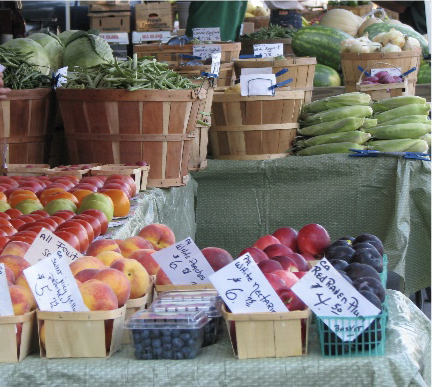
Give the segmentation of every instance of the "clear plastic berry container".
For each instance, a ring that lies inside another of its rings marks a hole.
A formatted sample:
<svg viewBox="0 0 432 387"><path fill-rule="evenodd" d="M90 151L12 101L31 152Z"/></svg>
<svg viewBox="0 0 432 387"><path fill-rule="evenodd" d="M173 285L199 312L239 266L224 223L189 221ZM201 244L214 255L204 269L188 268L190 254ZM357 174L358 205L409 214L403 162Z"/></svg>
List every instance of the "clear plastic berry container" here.
<svg viewBox="0 0 432 387"><path fill-rule="evenodd" d="M136 359L150 360L163 359L179 360L184 359L192 359L196 357L200 351L204 337L204 328L208 321L208 317L203 311L183 312L168 312L138 311L125 322L125 328L130 330L131 337L131 341Z"/></svg>

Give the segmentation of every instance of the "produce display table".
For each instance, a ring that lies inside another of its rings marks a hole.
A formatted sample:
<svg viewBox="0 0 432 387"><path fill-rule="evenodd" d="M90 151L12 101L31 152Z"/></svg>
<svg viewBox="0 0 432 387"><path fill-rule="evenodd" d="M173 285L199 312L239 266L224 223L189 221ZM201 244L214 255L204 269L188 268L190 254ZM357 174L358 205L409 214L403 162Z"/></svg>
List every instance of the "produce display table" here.
<svg viewBox="0 0 432 387"><path fill-rule="evenodd" d="M431 218L431 162L404 159L394 157L356 158L345 155L323 155L310 157L291 157L266 161L234 161L210 160L207 169L194 175L198 185L197 214L197 245L201 247L214 246L224 248L235 256L243 249L252 245L260 236L271 233L283 225L298 229L309 223L319 223L325 227L333 241L345 235L355 236L365 233L375 234L382 239L389 259L388 269L400 274L405 279L405 293L409 294L429 286L431 282L430 260L431 242L430 234Z"/></svg>
<svg viewBox="0 0 432 387"><path fill-rule="evenodd" d="M109 359L40 359L38 355L31 355L19 364L0 364L3 384L9 386L88 386L96 384L102 386L123 386L150 385L154 387L190 387L194 386L223 387L258 386L264 384L274 387L285 386L322 386L343 387L353 383L358 386L384 387L389 386L430 386L430 343L431 339L430 322L424 314L407 298L398 292L389 291L389 320L387 332L386 355L380 357L324 358L320 355L315 326L312 326L309 342L309 355L303 357L239 360L233 357L231 346L225 331L218 343L203 349L201 354L194 360L167 361L163 360L147 361L133 359L132 351L127 347Z"/></svg>

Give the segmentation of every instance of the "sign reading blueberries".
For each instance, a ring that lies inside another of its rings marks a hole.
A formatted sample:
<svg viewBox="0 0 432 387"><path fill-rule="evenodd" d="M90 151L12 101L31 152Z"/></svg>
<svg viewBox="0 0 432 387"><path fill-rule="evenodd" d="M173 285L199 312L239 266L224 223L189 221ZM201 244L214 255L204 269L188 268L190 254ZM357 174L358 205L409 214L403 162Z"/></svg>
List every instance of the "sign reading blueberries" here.
<svg viewBox="0 0 432 387"><path fill-rule="evenodd" d="M288 310L255 262L249 253L246 253L210 276L210 280L232 312L238 313L285 312L289 311Z"/></svg>
<svg viewBox="0 0 432 387"><path fill-rule="evenodd" d="M5 270L5 266L2 262L0 265L0 316L9 316L14 315L13 307L9 291Z"/></svg>
<svg viewBox="0 0 432 387"><path fill-rule="evenodd" d="M369 301L361 294L329 263L327 259L324 258L305 275L292 287L292 291L318 316L323 317L357 317L360 319L351 321L339 319L324 320L330 329L340 338L345 341L352 341L368 327L373 321L373 319L364 319L363 316L377 316L381 311Z"/></svg>
<svg viewBox="0 0 432 387"><path fill-rule="evenodd" d="M85 305L77 284L70 269L66 254L60 249L56 253L24 270L23 272L37 303L40 310L45 311L55 311L59 312L76 311L89 311Z"/></svg>
<svg viewBox="0 0 432 387"><path fill-rule="evenodd" d="M193 33L193 38L198 39L202 41L221 41L220 31L220 27L215 27L211 28L194 28L192 29Z"/></svg>
<svg viewBox="0 0 432 387"><path fill-rule="evenodd" d="M206 59L211 57L211 55L217 53L221 53L221 45L213 45L208 44L204 45L193 45L193 56L196 56L201 58L201 60L206 60Z"/></svg>
<svg viewBox="0 0 432 387"><path fill-rule="evenodd" d="M283 56L284 55L283 48L283 43L278 43L274 44L255 44L253 45L254 51L254 55L262 55L262 58L269 57Z"/></svg>
<svg viewBox="0 0 432 387"><path fill-rule="evenodd" d="M62 239L55 235L50 231L46 229L42 229L24 256L24 259L28 261L32 265L48 257L55 256L59 251L64 256L69 264L82 256L82 254L76 250Z"/></svg>
<svg viewBox="0 0 432 387"><path fill-rule="evenodd" d="M210 282L208 278L214 271L200 250L189 236L188 238L178 242L171 246L153 253L152 256L168 277L173 284L178 285L205 284L209 284Z"/></svg>

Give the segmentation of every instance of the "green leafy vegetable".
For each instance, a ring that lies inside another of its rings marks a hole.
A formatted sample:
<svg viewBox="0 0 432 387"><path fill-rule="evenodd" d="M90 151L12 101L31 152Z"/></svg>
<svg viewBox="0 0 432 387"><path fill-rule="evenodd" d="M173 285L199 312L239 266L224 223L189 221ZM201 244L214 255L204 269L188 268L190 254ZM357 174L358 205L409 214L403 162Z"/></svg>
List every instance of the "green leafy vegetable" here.
<svg viewBox="0 0 432 387"><path fill-rule="evenodd" d="M29 38L37 42L42 46L50 61L50 66L52 71L55 71L62 67L63 60L64 46L60 39L55 35L48 31L48 28L37 33L30 35Z"/></svg>
<svg viewBox="0 0 432 387"><path fill-rule="evenodd" d="M241 35L240 40L257 40L268 39L287 38L291 38L296 30L295 28L286 28L279 25L271 24L267 27L264 27L250 34Z"/></svg>

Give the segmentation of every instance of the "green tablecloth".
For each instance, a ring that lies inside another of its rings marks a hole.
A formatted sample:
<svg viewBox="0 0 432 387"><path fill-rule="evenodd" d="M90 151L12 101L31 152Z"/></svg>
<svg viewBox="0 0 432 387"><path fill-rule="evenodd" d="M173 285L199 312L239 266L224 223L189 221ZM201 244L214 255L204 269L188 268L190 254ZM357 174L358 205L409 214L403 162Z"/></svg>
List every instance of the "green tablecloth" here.
<svg viewBox="0 0 432 387"><path fill-rule="evenodd" d="M298 229L309 223L318 223L326 227L333 241L345 235L355 236L363 233L373 233L382 239L389 258L389 268L404 277L407 295L431 284L431 206L430 162L408 160L391 157L365 158L353 158L346 155L325 155L309 157L288 157L284 159L264 161L209 161L207 169L193 175L198 184L197 214L197 243L199 247L215 246L227 249L234 257L243 249L253 244L256 239L283 226L289 226Z"/></svg>
<svg viewBox="0 0 432 387"><path fill-rule="evenodd" d="M309 343L309 352L308 356L288 358L236 360L233 355L227 335L222 336L218 343L203 349L201 354L195 360L166 361L162 360L148 361L134 359L131 349L127 347L109 359L41 359L36 355L31 355L18 364L0 364L0 385L9 387L36 386L68 386L72 387L97 386L207 387L230 387L259 386L280 387L284 386L343 387L349 386L370 387L429 386L431 362L430 355L430 322L422 312L408 299L399 292L389 291L389 321L387 331L386 354L381 357L324 358L320 355L316 333L312 325Z"/></svg>

